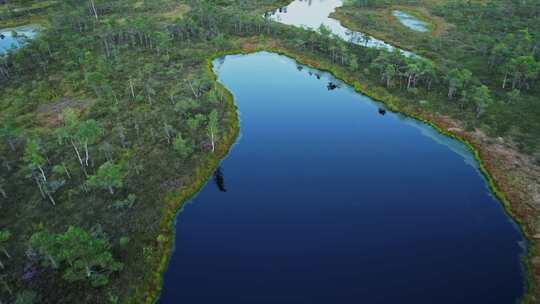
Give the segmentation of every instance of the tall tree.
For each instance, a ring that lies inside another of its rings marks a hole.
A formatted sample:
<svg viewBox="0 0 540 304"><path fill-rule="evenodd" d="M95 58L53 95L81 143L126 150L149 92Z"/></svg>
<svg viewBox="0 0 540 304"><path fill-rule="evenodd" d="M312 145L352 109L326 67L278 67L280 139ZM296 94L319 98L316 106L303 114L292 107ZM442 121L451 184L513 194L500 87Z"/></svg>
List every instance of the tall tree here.
<svg viewBox="0 0 540 304"><path fill-rule="evenodd" d="M488 87L484 85L483 85L476 87L473 91L471 98L471 100L473 103L475 107L476 117L478 119L484 113L486 108L491 104L492 104L493 100L491 97L490 91Z"/></svg>
<svg viewBox="0 0 540 304"><path fill-rule="evenodd" d="M61 115L61 119L64 125L55 131L61 143L62 142L67 141L70 143L74 150L78 160L85 174L86 174L86 167L88 167L90 158L89 146L98 140L103 130L100 124L92 119L80 122L74 110L68 108L63 111ZM81 152L81 149L84 149L84 158Z"/></svg>
<svg viewBox="0 0 540 304"><path fill-rule="evenodd" d="M7 143L12 151L15 151L15 142L18 137L20 133L20 130L16 127L15 122L15 120L10 116L9 116L5 118L1 128L0 129L0 137L2 137Z"/></svg>
<svg viewBox="0 0 540 304"><path fill-rule="evenodd" d="M119 271L123 268L123 264L114 259L110 250L111 246L107 240L93 235L80 228L70 226L66 232L60 234L56 234L45 231L41 231L33 234L30 240L31 246L41 254L47 258L43 260L45 266L52 266L56 268L64 265L63 278L70 282L85 281L89 281L93 287L99 287L108 284L109 275L114 272Z"/></svg>
<svg viewBox="0 0 540 304"><path fill-rule="evenodd" d="M178 133L174 139L173 141L173 145L174 149L178 154L181 158L188 158L193 152L193 148L189 142L185 139L183 138L181 133Z"/></svg>
<svg viewBox="0 0 540 304"><path fill-rule="evenodd" d="M79 122L77 115L73 109L68 108L63 110L60 116L63 126L57 129L55 132L60 142L68 141L70 143L74 150L78 160L86 175L86 170L80 150L76 141L76 135Z"/></svg>
<svg viewBox="0 0 540 304"><path fill-rule="evenodd" d="M213 153L215 150L215 143L217 139L218 131L218 114L216 110L212 110L208 118L207 132L209 136L211 141L212 151Z"/></svg>
<svg viewBox="0 0 540 304"><path fill-rule="evenodd" d="M446 75L445 79L448 85L448 95L447 93L449 99L453 99L457 93L465 89L468 84L472 78L472 72L466 69L460 69L454 68Z"/></svg>
<svg viewBox="0 0 540 304"><path fill-rule="evenodd" d="M8 259L11 259L11 255L8 252L6 246L7 240L8 242L11 237L11 235L10 231L6 230L0 230L0 249L3 253ZM0 268L4 269L6 267L5 266L0 259Z"/></svg>
<svg viewBox="0 0 540 304"><path fill-rule="evenodd" d="M76 135L76 137L81 144L84 148L85 152L85 164L88 168L89 162L90 157L89 152L89 144L94 144L99 137L102 131L100 124L96 121L92 119L88 120L80 123Z"/></svg>
<svg viewBox="0 0 540 304"><path fill-rule="evenodd" d="M107 189L111 195L114 195L114 189L123 187L123 181L125 177L124 169L122 165L109 162L106 162L100 166L96 174L88 177L87 183L90 187L94 188L98 188Z"/></svg>
<svg viewBox="0 0 540 304"><path fill-rule="evenodd" d="M532 81L536 79L540 71L540 63L537 62L533 56L520 56L513 59L506 65L506 73L503 82L503 88L505 88L508 81L508 75L511 75L512 81L512 89L518 88L519 89L523 88L530 89Z"/></svg>
<svg viewBox="0 0 540 304"><path fill-rule="evenodd" d="M6 182L4 178L0 176L0 196L4 198L5 199L9 198L8 197L8 196L5 189L5 184Z"/></svg>
<svg viewBox="0 0 540 304"><path fill-rule="evenodd" d="M42 154L41 150L42 150L38 140L34 139L30 139L27 141L26 148L24 154L23 159L27 164L29 168L33 171L35 170L39 170L43 182L47 182L47 178L43 167L46 163L46 158Z"/></svg>

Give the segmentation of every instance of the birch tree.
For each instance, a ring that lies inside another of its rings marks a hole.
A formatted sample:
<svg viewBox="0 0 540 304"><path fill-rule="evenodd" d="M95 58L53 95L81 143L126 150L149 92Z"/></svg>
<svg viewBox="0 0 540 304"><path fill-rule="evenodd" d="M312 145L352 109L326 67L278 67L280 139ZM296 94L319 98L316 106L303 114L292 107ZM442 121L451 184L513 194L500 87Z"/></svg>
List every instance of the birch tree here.
<svg viewBox="0 0 540 304"><path fill-rule="evenodd" d="M10 231L6 230L0 230L0 250L7 259L11 259L11 255L9 254L7 249L6 246L7 240L8 242L11 237L11 235ZM0 268L4 269L6 267L5 266L0 259Z"/></svg>
<svg viewBox="0 0 540 304"><path fill-rule="evenodd" d="M13 118L9 117L7 117L4 122L1 128L0 129L0 137L4 139L10 148L14 153L15 149L16 151L15 142L20 133L20 130L15 126L15 122Z"/></svg>
<svg viewBox="0 0 540 304"><path fill-rule="evenodd" d="M5 189L4 190L5 184L5 179L1 177L0 178L0 195L5 199L9 198L8 197L8 196Z"/></svg>
<svg viewBox="0 0 540 304"><path fill-rule="evenodd" d="M46 158L42 155L41 151L41 147L39 143L36 139L30 139L27 141L26 148L24 154L23 159L27 165L32 171L38 170L44 183L47 179L43 166L46 164Z"/></svg>
<svg viewBox="0 0 540 304"><path fill-rule="evenodd" d="M125 175L123 165L115 164L111 162L106 162L100 166L96 174L88 177L87 185L92 188L96 188L107 189L111 195L114 195L114 189L123 187L123 182Z"/></svg>
<svg viewBox="0 0 540 304"><path fill-rule="evenodd" d="M448 93L447 95L449 99L453 99L458 93L465 89L472 78L472 74L469 70L465 69L453 69L446 75L445 79L448 85Z"/></svg>
<svg viewBox="0 0 540 304"><path fill-rule="evenodd" d="M490 91L488 87L484 85L481 86L477 87L473 90L473 92L471 98L471 100L475 107L476 118L478 119L484 113L486 108L491 104L493 103L493 101L491 97Z"/></svg>
<svg viewBox="0 0 540 304"><path fill-rule="evenodd" d="M60 116L63 126L55 131L60 143L67 141L70 143L74 150L77 158L85 174L86 174L86 169L84 165L82 157L78 146L76 142L76 134L79 121L76 114L73 109L68 108L64 110Z"/></svg>
<svg viewBox="0 0 540 304"><path fill-rule="evenodd" d="M75 133L76 138L83 147L85 154L85 166L88 167L89 165L90 154L89 153L89 144L92 144L96 142L102 132L102 129L98 122L92 119L84 121L79 124L76 134Z"/></svg>
<svg viewBox="0 0 540 304"><path fill-rule="evenodd" d="M215 143L217 139L218 133L218 114L216 110L213 110L210 114L208 119L207 132L211 142L212 152L215 152Z"/></svg>
<svg viewBox="0 0 540 304"><path fill-rule="evenodd" d="M57 129L56 133L61 143L65 141L69 142L73 148L77 158L86 176L87 174L86 167L88 167L90 158L89 145L94 144L99 138L102 133L102 127L98 122L92 119L84 121L79 121L75 112L71 109L65 109L60 116L63 123L62 127ZM84 157L82 154L84 151Z"/></svg>
<svg viewBox="0 0 540 304"><path fill-rule="evenodd" d="M123 264L114 259L110 250L111 246L105 238L97 237L77 227L70 226L66 232L58 234L54 234L47 231L41 231L33 234L30 240L31 246L39 253L45 257L41 262L47 267L51 266L57 268L64 266L63 278L70 282L87 281L94 287L98 287L106 285L110 274L119 271L123 268Z"/></svg>

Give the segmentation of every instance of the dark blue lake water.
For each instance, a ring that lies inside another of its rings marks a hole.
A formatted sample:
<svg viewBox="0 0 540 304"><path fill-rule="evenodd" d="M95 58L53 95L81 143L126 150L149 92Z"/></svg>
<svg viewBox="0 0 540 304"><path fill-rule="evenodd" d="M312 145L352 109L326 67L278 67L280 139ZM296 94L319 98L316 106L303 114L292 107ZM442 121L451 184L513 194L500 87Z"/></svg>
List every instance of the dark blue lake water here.
<svg viewBox="0 0 540 304"><path fill-rule="evenodd" d="M513 303L523 294L524 278L520 257L525 252L523 238L515 225L504 212L500 204L491 194L470 153L458 142L438 134L430 127L391 112L381 115L378 110L380 105L357 93L328 74L302 67L286 57L264 52L245 56L231 56L215 61L215 68L221 82L234 93L241 120L241 137L221 166L221 170L178 215L176 227L176 247L166 274L161 303L326 303ZM332 90L329 81L340 86Z"/></svg>

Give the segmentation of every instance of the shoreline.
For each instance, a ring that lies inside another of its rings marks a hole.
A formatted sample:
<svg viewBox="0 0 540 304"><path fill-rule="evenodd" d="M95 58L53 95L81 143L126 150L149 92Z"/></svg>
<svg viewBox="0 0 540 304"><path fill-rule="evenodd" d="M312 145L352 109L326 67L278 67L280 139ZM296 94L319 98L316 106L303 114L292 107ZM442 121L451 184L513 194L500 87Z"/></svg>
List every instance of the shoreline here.
<svg viewBox="0 0 540 304"><path fill-rule="evenodd" d="M347 14L343 12L343 6L336 8L336 9L329 17L339 22L344 27L356 32L364 33L395 47L418 55L433 60L435 56L431 53L416 49L415 47L393 39L388 34L356 26ZM416 35L428 35L432 37L440 36L445 30L445 26L441 21L436 18L431 16L428 18L424 16L423 20L430 23L433 27L427 33L420 33L410 30ZM399 5L394 5L384 10L383 9L381 18L387 19L386 21L395 25L399 22L391 13L394 9L403 11L412 15L413 13L410 7ZM420 18L416 13L414 16Z"/></svg>
<svg viewBox="0 0 540 304"><path fill-rule="evenodd" d="M195 174L194 182L186 188L177 190L166 195L164 216L160 225L164 240L155 247L161 249L160 258L152 272L154 279L142 293L138 293L127 302L140 303L137 299L144 298L143 303L156 303L163 286L163 278L174 249L173 245L175 233L174 224L177 216L186 201L195 196L206 183L221 161L226 157L236 141L240 130L237 109L232 93L217 81L217 76L213 70L212 61L218 58L229 55L245 55L260 52L270 52L288 57L299 63L331 74L353 88L356 92L367 96L385 105L389 111L402 114L430 126L443 135L459 140L469 149L478 163L479 169L485 179L489 189L501 204L505 213L514 221L527 243L526 254L521 257L521 261L524 271L524 294L519 300L523 303L529 302L534 294L534 284L533 267L531 261L537 252L533 244L531 234L526 228L526 224L513 210L514 206L497 180L492 173L493 165L484 160L486 154L472 136L464 131L458 132L449 128L448 123L441 118L434 117L429 113L415 113L406 109L401 109L392 103L392 95L384 96L369 88L367 84L362 84L335 66L327 66L327 63L304 57L281 46L273 45L269 42L253 47L244 44L241 48L217 52L208 57L206 67L212 72L213 78L226 92L225 101L230 107L229 119L231 119L232 125L228 126L227 131L215 154L205 159L202 167Z"/></svg>
<svg viewBox="0 0 540 304"><path fill-rule="evenodd" d="M218 52L207 59L206 67L212 73L214 82L215 80L217 85L225 89L225 96L224 100L228 107L226 108L229 122L221 142L216 147L215 154L210 154L202 160L203 165L196 170L192 183L182 188L166 194L164 201L165 205L163 218L160 223L160 228L161 232L156 241L157 245L154 247L159 250L158 259L154 261L155 267L150 271L152 279L144 290L137 291L127 302L130 303L147 303L145 304L157 303L163 286L164 275L168 267L169 261L174 250L175 230L175 224L178 213L181 211L185 203L198 194L207 182L209 178L217 168L221 162L227 155L236 142L239 134L239 123L237 109L233 96L228 89L224 88L221 83L217 82L217 76L212 69L212 60L222 56Z"/></svg>

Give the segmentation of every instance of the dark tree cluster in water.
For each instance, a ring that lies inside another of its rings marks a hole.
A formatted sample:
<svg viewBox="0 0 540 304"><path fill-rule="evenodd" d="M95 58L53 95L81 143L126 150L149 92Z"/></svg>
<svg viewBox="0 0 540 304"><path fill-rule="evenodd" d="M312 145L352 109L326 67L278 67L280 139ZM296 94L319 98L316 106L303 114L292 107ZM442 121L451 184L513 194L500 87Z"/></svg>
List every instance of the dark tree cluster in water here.
<svg viewBox="0 0 540 304"><path fill-rule="evenodd" d="M227 192L225 185L225 180L223 171L221 167L217 167L219 168L214 172L214 180L217 187L221 192Z"/></svg>

